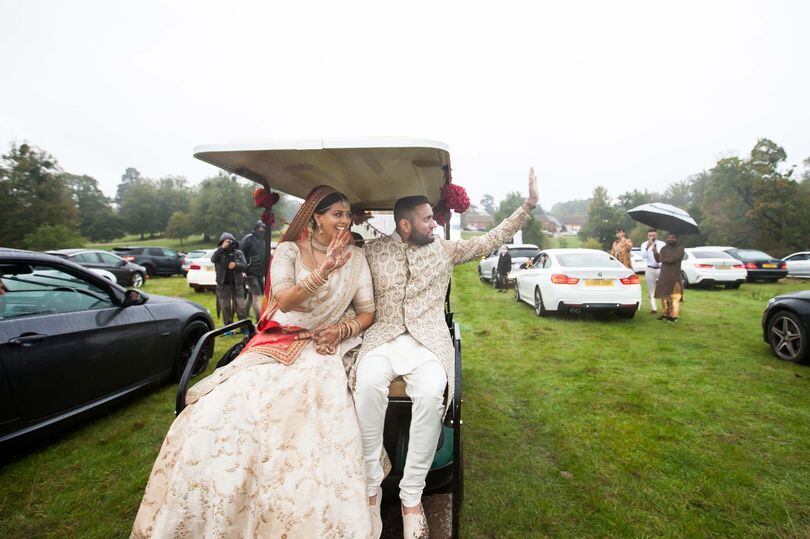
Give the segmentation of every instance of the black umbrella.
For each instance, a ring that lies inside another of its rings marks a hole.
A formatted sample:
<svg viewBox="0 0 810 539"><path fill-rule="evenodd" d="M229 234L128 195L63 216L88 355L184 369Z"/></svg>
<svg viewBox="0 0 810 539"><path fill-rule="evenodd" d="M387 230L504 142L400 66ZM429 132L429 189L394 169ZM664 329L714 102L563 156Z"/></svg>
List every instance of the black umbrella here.
<svg viewBox="0 0 810 539"><path fill-rule="evenodd" d="M641 205L629 210L628 213L633 220L657 229L684 234L700 233L697 223L686 211L671 205L657 202L648 204Z"/></svg>

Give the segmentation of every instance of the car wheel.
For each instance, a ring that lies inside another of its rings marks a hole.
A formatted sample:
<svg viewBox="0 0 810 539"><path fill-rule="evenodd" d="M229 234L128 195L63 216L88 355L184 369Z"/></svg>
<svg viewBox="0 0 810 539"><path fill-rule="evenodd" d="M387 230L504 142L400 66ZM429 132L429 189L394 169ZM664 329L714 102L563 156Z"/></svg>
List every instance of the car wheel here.
<svg viewBox="0 0 810 539"><path fill-rule="evenodd" d="M147 274L151 277L155 276L156 275L156 271L154 267L150 264L144 264L144 268L146 269Z"/></svg>
<svg viewBox="0 0 810 539"><path fill-rule="evenodd" d="M796 362L802 362L807 359L808 339L807 331L803 326L798 317L792 313L787 311L781 311L774 315L768 323L768 334L769 342L774 353L781 359Z"/></svg>
<svg viewBox="0 0 810 539"><path fill-rule="evenodd" d="M200 338L211 329L204 321L196 320L190 323L184 330L182 334L180 347L174 365L174 377L178 382ZM211 356L212 350L209 342L201 354L190 375L195 376L204 370Z"/></svg>
<svg viewBox="0 0 810 539"><path fill-rule="evenodd" d="M682 270L681 275L681 280L682 286L685 290L685 288L689 288L690 285L687 277L685 273Z"/></svg>
<svg viewBox="0 0 810 539"><path fill-rule="evenodd" d="M725 284L725 288L728 289L739 289L741 285L740 283L727 283L729 284Z"/></svg>
<svg viewBox="0 0 810 539"><path fill-rule="evenodd" d="M548 313L543 302L542 295L540 291L539 287L535 288L534 299L535 311L536 315L542 317L547 315Z"/></svg>
<svg viewBox="0 0 810 539"><path fill-rule="evenodd" d="M131 284L131 286L135 288L139 288L143 286L144 282L144 277L142 273L138 272L137 272L132 275Z"/></svg>

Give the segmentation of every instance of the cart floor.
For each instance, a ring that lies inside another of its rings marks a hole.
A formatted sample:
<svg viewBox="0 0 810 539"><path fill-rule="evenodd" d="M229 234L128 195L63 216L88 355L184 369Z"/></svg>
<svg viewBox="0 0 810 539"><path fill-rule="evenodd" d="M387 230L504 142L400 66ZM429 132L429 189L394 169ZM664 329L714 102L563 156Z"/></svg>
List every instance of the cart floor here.
<svg viewBox="0 0 810 539"><path fill-rule="evenodd" d="M448 494L436 494L423 497L423 504L427 517L431 539L445 539L451 537L452 524L452 496ZM383 523L382 539L402 539L402 527L401 512L399 503L384 503L381 508Z"/></svg>

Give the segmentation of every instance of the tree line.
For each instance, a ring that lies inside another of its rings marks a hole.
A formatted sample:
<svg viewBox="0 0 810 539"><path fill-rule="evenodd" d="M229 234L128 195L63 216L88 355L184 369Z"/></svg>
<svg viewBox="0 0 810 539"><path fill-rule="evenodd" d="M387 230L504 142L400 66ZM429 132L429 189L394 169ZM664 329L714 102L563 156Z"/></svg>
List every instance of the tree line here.
<svg viewBox="0 0 810 539"><path fill-rule="evenodd" d="M86 175L78 175L64 171L53 156L35 146L12 143L8 152L0 157L0 240L1 246L39 250L82 246L87 242L108 242L128 234L153 237L157 235L181 239L200 235L206 240L217 237L225 230L237 235L251 230L262 211L253 204L252 194L255 184L221 172L192 187L183 176L169 176L157 179L144 178L136 168L126 168L113 200L102 192L96 179ZM278 220L291 218L299 206L292 197L283 196L274 208Z"/></svg>
<svg viewBox="0 0 810 539"><path fill-rule="evenodd" d="M687 246L708 245L726 245L758 249L778 257L810 248L810 157L803 162L804 170L799 172L793 167L785 167L787 156L784 149L770 139L760 138L746 158L730 157L719 159L713 168L667 186L663 192L631 190L623 193L614 201L603 186L596 187L588 204L587 220L579 232L585 246L607 249L615 238L616 227L624 228L637 246L645 240L648 227L638 224L629 217L627 210L645 203L664 202L686 210L700 226L700 234L685 235L681 238ZM561 207L582 207L582 201L578 199Z"/></svg>

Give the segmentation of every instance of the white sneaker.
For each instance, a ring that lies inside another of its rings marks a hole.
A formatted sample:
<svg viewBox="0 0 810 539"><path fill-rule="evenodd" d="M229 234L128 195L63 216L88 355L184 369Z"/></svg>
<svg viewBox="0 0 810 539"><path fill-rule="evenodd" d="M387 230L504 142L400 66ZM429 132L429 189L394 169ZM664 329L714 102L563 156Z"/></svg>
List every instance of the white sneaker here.
<svg viewBox="0 0 810 539"><path fill-rule="evenodd" d="M403 526L403 533L404 539L428 539L429 535L428 525L423 507L422 513L402 514Z"/></svg>
<svg viewBox="0 0 810 539"><path fill-rule="evenodd" d="M382 529L381 510L382 488L378 486L376 494L375 504L369 506L370 516L371 514L372 534L372 538L378 539L381 535Z"/></svg>

